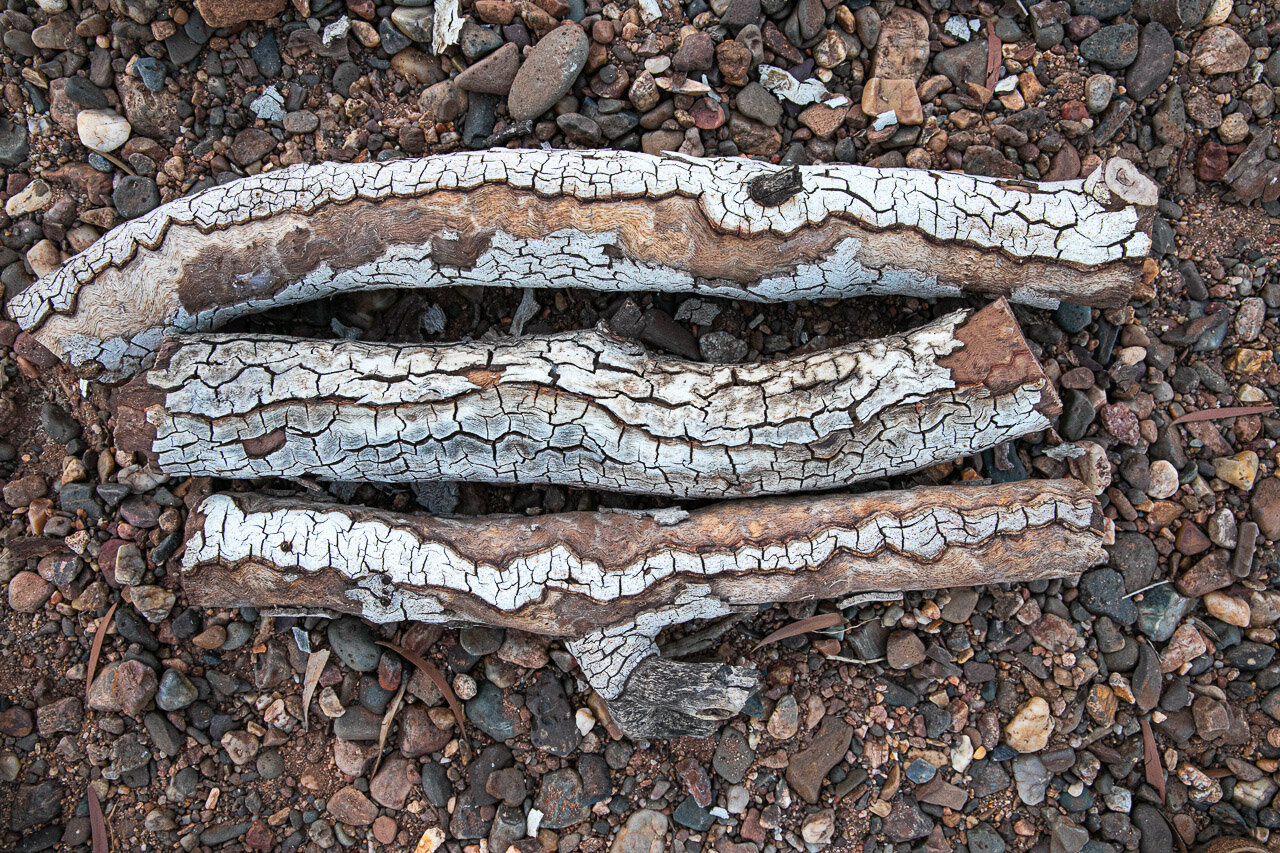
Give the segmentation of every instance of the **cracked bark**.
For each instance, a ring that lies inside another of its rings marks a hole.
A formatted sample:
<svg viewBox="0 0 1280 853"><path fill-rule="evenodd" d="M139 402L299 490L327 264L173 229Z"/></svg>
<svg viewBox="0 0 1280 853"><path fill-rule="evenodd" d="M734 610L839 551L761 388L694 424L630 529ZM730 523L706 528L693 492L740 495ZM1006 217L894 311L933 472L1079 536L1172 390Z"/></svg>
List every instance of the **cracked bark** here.
<svg viewBox="0 0 1280 853"><path fill-rule="evenodd" d="M656 355L599 331L442 346L405 346L268 337L194 336L169 341L154 368L116 391L115 444L141 453L169 474L234 478L311 476L342 481L482 481L500 483L550 483L678 497L733 497L837 488L859 480L901 473L971 454L1048 426L1059 407L1055 392L1028 348L1006 303L1002 300L977 312L960 311L907 333L757 365L709 365Z"/></svg>
<svg viewBox="0 0 1280 853"><path fill-rule="evenodd" d="M354 290L462 284L693 292L761 301L900 293L931 297L979 291L1047 307L1061 300L1106 307L1124 304L1141 278L1156 187L1125 160L1112 160L1083 181L1038 184L939 172L832 164L786 169L740 158L704 159L607 151L495 150L380 163L303 165L243 179L173 201L114 230L12 300L8 308L26 333L21 346L39 345L103 382L126 378L149 364L166 333L210 330L235 316Z"/></svg>
<svg viewBox="0 0 1280 853"><path fill-rule="evenodd" d="M672 663L661 660L654 639L666 626L787 601L835 598L867 590L914 590L1068 577L1104 561L1112 530L1093 495L1077 481L1061 480L982 486L931 487L892 492L728 502L693 511L571 513L534 517L438 518L248 494L214 494L189 516L181 578L194 606L320 608L382 622L406 620L505 627L565 638L591 684L608 701L623 730L634 737L708 736L718 720L739 712L755 688L755 671L721 663Z"/></svg>

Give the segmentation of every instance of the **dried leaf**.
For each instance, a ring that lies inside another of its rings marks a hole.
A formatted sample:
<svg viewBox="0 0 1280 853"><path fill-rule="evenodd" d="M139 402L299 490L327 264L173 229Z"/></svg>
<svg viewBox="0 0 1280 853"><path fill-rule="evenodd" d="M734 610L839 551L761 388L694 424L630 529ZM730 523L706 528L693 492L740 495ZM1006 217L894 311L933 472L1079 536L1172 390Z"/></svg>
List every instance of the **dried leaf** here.
<svg viewBox="0 0 1280 853"><path fill-rule="evenodd" d="M399 709L409 680L405 678L401 682L399 689L388 706L381 724L379 733L377 754L373 768L370 772L370 779L376 774L384 753L386 739L395 716Z"/></svg>
<svg viewBox="0 0 1280 853"><path fill-rule="evenodd" d="M88 789L88 801L93 853L109 853L110 848L106 824L102 809L95 791L91 785Z"/></svg>
<svg viewBox="0 0 1280 853"><path fill-rule="evenodd" d="M458 726L464 749L464 758L471 752L465 729L465 718L462 707L448 682L438 668L418 655L396 644L386 641L378 641L378 645L390 649L403 657L424 673L435 685L441 692L453 713Z"/></svg>
<svg viewBox="0 0 1280 853"><path fill-rule="evenodd" d="M999 70L1002 63L1002 43L994 31L994 23L988 19L987 26L988 48L986 86L987 90L993 90L998 80Z"/></svg>
<svg viewBox="0 0 1280 853"><path fill-rule="evenodd" d="M104 616L99 620L92 644L86 675L86 686L85 695L87 700L95 677L97 665L110 621L116 611L119 601L113 603Z"/></svg>
<svg viewBox="0 0 1280 853"><path fill-rule="evenodd" d="M318 680L330 656L330 650L325 649L309 655L304 677L302 697L304 731L309 731L308 719L310 702L318 684Z"/></svg>
<svg viewBox="0 0 1280 853"><path fill-rule="evenodd" d="M1223 407L1192 412L1183 415L1175 419L1172 424L1178 424L1223 419L1245 416L1255 414L1265 414L1274 410L1275 406L1271 404L1259 404L1261 405Z"/></svg>
<svg viewBox="0 0 1280 853"><path fill-rule="evenodd" d="M1144 717L1140 719L1140 723L1143 739L1143 757L1146 780L1159 793L1162 805L1165 801L1166 785L1153 733L1148 719Z"/></svg>
<svg viewBox="0 0 1280 853"><path fill-rule="evenodd" d="M809 632L844 624L844 616L838 612L813 615L795 622L769 634L752 648L750 653L753 653L765 645Z"/></svg>

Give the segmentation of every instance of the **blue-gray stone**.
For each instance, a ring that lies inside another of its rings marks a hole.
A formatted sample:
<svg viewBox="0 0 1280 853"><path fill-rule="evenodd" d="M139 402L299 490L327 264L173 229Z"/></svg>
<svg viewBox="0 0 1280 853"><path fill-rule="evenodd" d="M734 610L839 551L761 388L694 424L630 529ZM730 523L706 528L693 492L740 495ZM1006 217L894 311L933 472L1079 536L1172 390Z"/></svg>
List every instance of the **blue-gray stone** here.
<svg viewBox="0 0 1280 853"><path fill-rule="evenodd" d="M376 669L381 655L381 649L377 646L371 629L362 621L355 617L347 616L330 622L327 631L328 641L333 651L346 666L359 672L369 672Z"/></svg>
<svg viewBox="0 0 1280 853"><path fill-rule="evenodd" d="M1135 605L1138 618L1137 626L1141 632L1155 642L1164 642L1170 639L1183 618L1195 607L1195 601L1179 594L1171 584L1163 584L1143 592L1142 600Z"/></svg>
<svg viewBox="0 0 1280 853"><path fill-rule="evenodd" d="M481 682L476 696L466 702L466 718L495 740L506 742L516 734L516 717L507 707L501 690L489 681Z"/></svg>
<svg viewBox="0 0 1280 853"><path fill-rule="evenodd" d="M198 697L198 690L184 674L174 669L166 669L161 679L156 696L156 705L165 711L176 711L191 705Z"/></svg>
<svg viewBox="0 0 1280 853"><path fill-rule="evenodd" d="M1092 315L1090 307L1062 301L1054 313L1055 320L1060 327L1069 334L1073 334L1082 331L1090 322Z"/></svg>

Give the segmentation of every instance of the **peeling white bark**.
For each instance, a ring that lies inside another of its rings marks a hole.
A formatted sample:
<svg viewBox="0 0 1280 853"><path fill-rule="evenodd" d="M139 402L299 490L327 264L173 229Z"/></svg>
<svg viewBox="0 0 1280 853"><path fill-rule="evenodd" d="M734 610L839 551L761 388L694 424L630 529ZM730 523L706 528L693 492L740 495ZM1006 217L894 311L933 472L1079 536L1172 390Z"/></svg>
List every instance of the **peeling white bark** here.
<svg viewBox="0 0 1280 853"><path fill-rule="evenodd" d="M659 356L599 331L442 346L398 346L267 337L199 336L170 343L156 366L119 393L115 446L143 452L169 474L239 478L304 476L343 481L477 481L501 483L550 483L681 497L726 497L829 489L866 479L901 473L974 453L1048 426L1057 398L1026 344L1003 301L975 313L959 311L911 332L762 364L712 365Z"/></svg>
<svg viewBox="0 0 1280 853"><path fill-rule="evenodd" d="M165 333L207 330L242 314L360 289L473 285L684 291L755 300L800 299L900 293L932 297L978 290L1037 305L1055 306L1060 299L1106 307L1125 303L1138 280L1149 245L1149 208L1131 206L1124 199L1150 200L1149 182L1126 163L1097 170L1088 181L1038 184L919 170L869 168L839 164L801 167L795 191L767 196L751 190L756 181L786 170L741 158L703 159L622 152L504 149L380 163L303 165L254 176L171 202L118 227L10 302L11 314L34 340L71 364L112 382L147 366Z"/></svg>
<svg viewBox="0 0 1280 853"><path fill-rule="evenodd" d="M494 625L565 637L592 685L606 698L627 701L632 673L657 653L652 639L666 626L783 601L841 597L858 591L923 589L1071 576L1104 560L1111 529L1092 494L1075 481L1043 481L981 487L932 487L900 492L732 502L694 511L679 520L645 513L574 513L541 517L432 518L247 495L213 495L190 517L182 573L191 602L203 606L309 606L354 613L375 622L406 620ZM689 665L682 673L705 689L716 720L737 700L746 701L746 670L718 665ZM685 708L679 725L698 726ZM629 717L635 737L644 723Z"/></svg>

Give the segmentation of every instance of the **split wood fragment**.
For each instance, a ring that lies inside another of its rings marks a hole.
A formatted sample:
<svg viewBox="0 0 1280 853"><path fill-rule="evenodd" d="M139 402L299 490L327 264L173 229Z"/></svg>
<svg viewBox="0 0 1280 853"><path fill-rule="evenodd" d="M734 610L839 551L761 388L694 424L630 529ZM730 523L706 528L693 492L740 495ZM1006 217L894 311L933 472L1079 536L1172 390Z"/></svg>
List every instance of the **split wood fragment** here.
<svg viewBox="0 0 1280 853"><path fill-rule="evenodd" d="M377 163L301 165L245 178L170 202L121 225L10 301L9 312L26 332L17 349L38 346L105 382L129 377L150 363L165 334L211 330L236 316L355 290L466 285L677 291L765 301L897 293L931 298L978 291L1044 307L1066 301L1104 307L1122 306L1141 282L1157 188L1127 161L1114 158L1082 181L1037 183L932 171L825 164L788 169L742 158L705 159L629 152L497 149Z"/></svg>
<svg viewBox="0 0 1280 853"><path fill-rule="evenodd" d="M620 727L632 737L707 736L718 721L739 712L757 687L754 670L721 663L686 663L661 660L653 638L666 626L787 601L835 598L866 590L919 590L1072 576L1105 560L1112 530L1093 495L1077 481L1061 480L982 486L931 487L892 492L732 501L696 510L438 518L248 494L214 494L190 515L181 575L189 598L197 606L309 607L358 615L375 622L408 620L511 628L565 638L592 686L606 699Z"/></svg>
<svg viewBox="0 0 1280 853"><path fill-rule="evenodd" d="M910 332L756 365L712 365L653 355L638 346L597 331L441 346L405 346L250 336L200 335L169 340L152 368L116 393L115 441L118 448L140 452L169 474L245 478L274 476L352 481L479 481L501 483L549 483L680 497L735 497L837 488L861 480L901 473L966 456L1047 427L1060 404L1003 299L977 312L959 311Z"/></svg>

